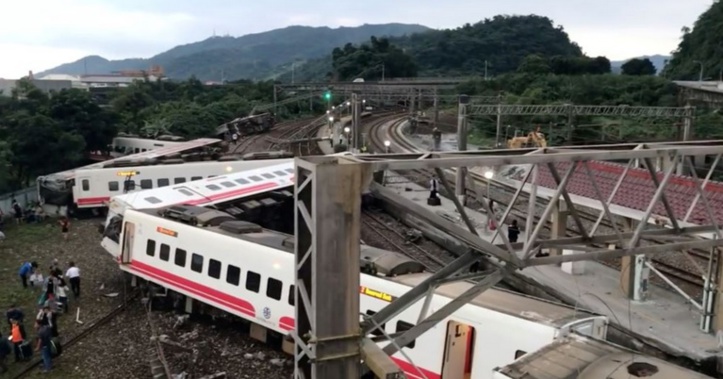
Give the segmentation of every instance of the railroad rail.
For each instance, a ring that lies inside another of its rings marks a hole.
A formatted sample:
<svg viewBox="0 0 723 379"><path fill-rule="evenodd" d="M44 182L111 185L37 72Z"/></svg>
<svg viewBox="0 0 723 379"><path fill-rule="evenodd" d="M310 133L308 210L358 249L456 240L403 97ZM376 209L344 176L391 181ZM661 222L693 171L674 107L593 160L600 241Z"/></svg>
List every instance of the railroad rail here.
<svg viewBox="0 0 723 379"><path fill-rule="evenodd" d="M133 300L137 299L140 293L137 289L128 296L124 302L103 316L95 320L87 327L66 341L63 342L62 348L64 351L83 340L85 338L100 327L105 325L126 310ZM25 368L14 376L15 379L23 378L29 374L38 366L43 363L42 359L37 359L28 364Z"/></svg>
<svg viewBox="0 0 723 379"><path fill-rule="evenodd" d="M657 270L692 287L687 289L699 295L704 285L704 270L708 264L709 253L697 251L690 251L684 262L671 263L659 258L651 259ZM380 152L385 150L384 141L390 141L390 151L418 152L419 148L403 135L404 120L400 119L384 124L375 124L369 131L373 146ZM489 181L490 189L489 195L491 199L500 204L508 204L517 188L509 184L497 181ZM423 170L399 172L404 178L426 186L433 173ZM527 206L518 203L512 210L511 215L525 219L527 218ZM597 213L586 212L577 207L578 214L582 219L592 223L596 222L599 216ZM488 180L481 175L470 172L477 185L488 185ZM568 225L566 234L570 237L580 236L574 225ZM552 229L547 220L542 221L538 215L534 215L535 223L544 222L544 227L548 232ZM476 191L467 188L466 194L470 199L478 201ZM615 262L599 261L601 263L620 270L620 264ZM599 226L610 229L613 225L604 218ZM646 239L647 243L665 244L665 242L652 239ZM544 207L548 201L544 199L538 199L539 205ZM521 196L529 202L529 195L523 192ZM454 188L454 180L449 184ZM455 173L454 169L447 172Z"/></svg>

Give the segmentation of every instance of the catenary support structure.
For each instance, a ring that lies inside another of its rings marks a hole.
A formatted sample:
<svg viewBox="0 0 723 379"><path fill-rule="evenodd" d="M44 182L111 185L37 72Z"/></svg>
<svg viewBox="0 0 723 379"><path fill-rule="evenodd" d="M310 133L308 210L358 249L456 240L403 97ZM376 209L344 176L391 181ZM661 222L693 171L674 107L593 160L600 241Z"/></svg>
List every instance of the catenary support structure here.
<svg viewBox="0 0 723 379"><path fill-rule="evenodd" d="M641 161L654 168L653 161L664 158L676 162L689 162L689 157L723 154L723 141L707 141L698 145L694 143L628 144L605 146L460 152L313 157L297 158L296 227L296 280L297 318L294 336L296 343L296 378L319 379L354 378L366 370L361 363L373 368L376 375L389 378L400 374L389 367L388 357L444 319L475 296L496 284L512 271L535 266L587 260L654 254L692 249L709 249L723 245L723 234L712 213L708 210L709 219L698 226L687 227L674 223L670 229L642 221L634 230L616 230L606 235L597 228L585 229L581 237L541 238L542 223L531 228L524 241L511 243L501 234L502 243L494 244L479 237L462 204L454 196L453 201L468 230L462 229L450 221L409 201L405 203L391 190L371 181L375 171L392 170L439 169L455 167L498 167L508 165L527 165L530 171L543 164L551 171L558 185L553 198L565 199L571 217L579 220L579 215L565 187L576 169L585 172L595 184L595 179L588 168L588 161ZM360 199L362 190L368 186L377 197L385 198L398 197L393 200L405 206L409 212L470 246L470 251L457 259L359 325L359 272ZM431 313L428 306L422 306L418 324L403 333L391 336L388 344L382 347L385 354L380 354L367 338L371 331L421 300L428 305L435 288L456 280L475 280L476 284L456 299ZM670 179L672 170L666 170L661 180L654 180L658 188L646 209L644 219L650 218L656 203L662 202L666 213L671 213L663 188ZM574 254L540 257L534 253L551 248L573 250ZM506 218L518 201L524 185L531 175L526 176L501 218ZM492 269L481 273L470 273L470 266L486 258ZM664 245L640 245L641 240L647 237L671 241ZM603 208L602 217L612 221L608 199L599 198ZM543 212L543 219L549 218L556 203L550 201ZM702 187L703 180L698 180L696 191L702 199L707 199ZM719 238L700 238L703 233L713 234ZM442 186L451 186L441 174ZM558 164L572 162L562 170Z"/></svg>

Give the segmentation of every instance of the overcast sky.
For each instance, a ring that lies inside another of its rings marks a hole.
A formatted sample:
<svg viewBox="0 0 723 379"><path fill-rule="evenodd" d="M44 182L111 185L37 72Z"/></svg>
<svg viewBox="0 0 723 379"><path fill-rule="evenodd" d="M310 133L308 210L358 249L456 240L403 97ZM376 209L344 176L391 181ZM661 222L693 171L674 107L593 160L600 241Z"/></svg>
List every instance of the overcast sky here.
<svg viewBox="0 0 723 379"><path fill-rule="evenodd" d="M8 0L3 2L0 26L0 78L17 78L32 70L37 72L90 55L100 55L109 59L136 57L149 57L177 45L202 40L216 33L237 36L293 25L328 26L334 27L395 22L421 24L434 28L451 28L499 14L537 14L547 16L565 28L572 40L581 45L587 55L603 55L615 60L642 55L667 54L677 47L682 26L692 26L698 16L708 8L714 0L516 0L496 1L474 0L399 0L395 1L365 0L346 5L347 1L311 0L72 0Z"/></svg>

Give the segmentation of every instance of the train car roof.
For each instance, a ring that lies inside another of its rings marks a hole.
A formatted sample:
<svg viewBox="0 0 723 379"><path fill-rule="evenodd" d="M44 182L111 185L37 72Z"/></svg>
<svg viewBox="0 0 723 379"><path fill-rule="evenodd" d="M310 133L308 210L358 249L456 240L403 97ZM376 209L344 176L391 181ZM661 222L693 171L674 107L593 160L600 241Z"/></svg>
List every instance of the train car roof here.
<svg viewBox="0 0 723 379"><path fill-rule="evenodd" d="M103 161L61 172L51 174L44 176L45 178L54 177L65 179L72 179L78 170L94 169L102 168L110 163L122 160L139 160L159 158L193 149L211 145L222 141L220 139L208 138L202 138L188 141L173 144L173 145L138 153Z"/></svg>
<svg viewBox="0 0 723 379"><path fill-rule="evenodd" d="M294 163L292 159L260 161L243 161L251 165L269 162L268 166L240 171L219 176L163 187L125 194L113 197L111 204L111 211L118 201L135 209L158 208L178 204L201 205L214 204L218 202L234 200L258 193L279 190L292 186L294 178ZM260 178L262 180L255 180L252 176Z"/></svg>
<svg viewBox="0 0 723 379"><path fill-rule="evenodd" d="M642 355L622 347L603 341L574 334L570 334L534 352L529 353L520 358L513 363L494 370L512 379L566 379L570 378L587 379L625 379L639 377L644 377L652 379L710 379L710 377L675 365L659 359Z"/></svg>
<svg viewBox="0 0 723 379"><path fill-rule="evenodd" d="M536 322L550 325L561 326L576 320L596 316L594 314L562 304L548 301L500 289L494 288L485 291L473 299L470 303L489 309ZM473 283L465 281L457 281L438 287L437 293L452 298L460 295L472 287ZM428 278L432 274L426 273L405 275L389 278L393 281L410 286L416 286Z"/></svg>

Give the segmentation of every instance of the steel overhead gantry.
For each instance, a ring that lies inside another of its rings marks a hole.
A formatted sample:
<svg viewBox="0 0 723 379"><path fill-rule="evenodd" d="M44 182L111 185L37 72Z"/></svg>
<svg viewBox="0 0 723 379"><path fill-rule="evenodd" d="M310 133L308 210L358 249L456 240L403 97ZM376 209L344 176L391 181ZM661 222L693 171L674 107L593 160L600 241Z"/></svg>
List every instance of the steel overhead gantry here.
<svg viewBox="0 0 723 379"><path fill-rule="evenodd" d="M465 108L466 115L470 116L474 115L497 116L496 146L500 147L500 138L502 130L501 117L514 115L521 116L568 116L568 140L572 140L573 120L575 116L607 116L653 118L676 118L683 119L683 140L691 140L692 120L696 109L690 106L682 107L651 107L622 105L618 106L596 105L576 105L570 104L548 105L490 104L468 104L469 97L461 95L459 99L459 109ZM459 149L463 150L467 147Z"/></svg>
<svg viewBox="0 0 723 379"><path fill-rule="evenodd" d="M645 149L636 144L618 145L609 150L602 146L517 151L527 154L511 156L509 149L458 153L436 153L310 157L296 158L296 328L293 334L296 344L295 377L308 379L355 378L362 372L360 361L372 368L377 376L387 378L398 377L400 372L386 354L393 354L480 293L496 284L510 271L541 265L695 249L710 249L723 244L723 234L708 205L706 209L709 219L706 224L687 228L674 222L671 229L647 223L657 202L662 202L669 218L675 220L663 190L673 173L668 169L661 179L655 181L657 189L647 208L642 222L631 232L614 229L614 233L604 235L594 227L581 237L540 239L541 223L528 230L525 242L511 243L500 234L503 243L495 244L480 238L460 202L452 199L469 230L464 230L422 207L407 204L391 190L371 182L372 172L388 170L437 169L456 167L530 165L530 174L543 164L551 171L558 185L554 196L568 199L566 185L575 170L583 170L594 185L603 209L601 215L615 225L609 206L588 166L588 161L611 161L640 160L652 169L655 159L667 159L692 164L690 157L723 154L723 141L708 141L700 146L689 143L648 144ZM454 261L359 325L359 269L360 201L362 190L368 185L377 196L409 206L409 212L459 239L470 247L470 251ZM418 324L407 331L389 337L390 343L383 348L384 354L367 338L371 331L424 298L424 303ZM480 279L471 289L428 316L433 289L450 281ZM491 258L491 270L481 274L467 274L469 267L484 258ZM560 256L536 257L535 252L551 247L573 250L574 254ZM647 237L671 240L667 245L640 246L641 240ZM519 199L524 183L532 176L528 174L505 211L503 220ZM699 179L695 190L705 205L709 203ZM556 163L573 162L563 173L559 173ZM720 238L702 239L700 234L712 232ZM723 303L718 298L714 314L721 314ZM570 214L582 224L571 201ZM549 202L543 213L549 215L555 202ZM438 175L443 185L450 187L444 176ZM536 202L532 194L530 202Z"/></svg>

